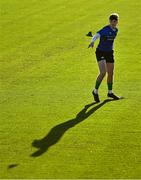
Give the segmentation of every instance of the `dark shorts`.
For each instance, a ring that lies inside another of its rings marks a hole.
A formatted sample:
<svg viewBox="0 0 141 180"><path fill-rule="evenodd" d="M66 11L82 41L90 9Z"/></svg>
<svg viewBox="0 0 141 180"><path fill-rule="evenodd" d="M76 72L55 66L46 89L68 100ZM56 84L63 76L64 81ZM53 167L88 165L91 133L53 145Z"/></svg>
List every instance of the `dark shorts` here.
<svg viewBox="0 0 141 180"><path fill-rule="evenodd" d="M106 60L106 62L113 63L114 63L114 51L113 50L108 52L102 51L97 49L95 53L96 53L96 55L97 61Z"/></svg>

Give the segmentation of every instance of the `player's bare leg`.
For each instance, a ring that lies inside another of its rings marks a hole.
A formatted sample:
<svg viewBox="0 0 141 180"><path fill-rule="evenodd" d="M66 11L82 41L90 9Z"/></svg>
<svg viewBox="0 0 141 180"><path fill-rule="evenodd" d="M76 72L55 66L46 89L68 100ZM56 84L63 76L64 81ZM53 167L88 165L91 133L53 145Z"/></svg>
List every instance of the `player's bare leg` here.
<svg viewBox="0 0 141 180"><path fill-rule="evenodd" d="M119 97L115 95L112 91L113 82L114 70L114 63L108 63L107 61L106 65L107 73L107 78L108 92L107 96L112 98L116 100L120 99L119 98Z"/></svg>
<svg viewBox="0 0 141 180"><path fill-rule="evenodd" d="M94 96L94 100L97 102L101 102L100 101L98 93L98 89L106 73L106 61L104 60L100 60L102 61L98 61L99 73L99 74L96 80L95 88L92 92L93 96Z"/></svg>

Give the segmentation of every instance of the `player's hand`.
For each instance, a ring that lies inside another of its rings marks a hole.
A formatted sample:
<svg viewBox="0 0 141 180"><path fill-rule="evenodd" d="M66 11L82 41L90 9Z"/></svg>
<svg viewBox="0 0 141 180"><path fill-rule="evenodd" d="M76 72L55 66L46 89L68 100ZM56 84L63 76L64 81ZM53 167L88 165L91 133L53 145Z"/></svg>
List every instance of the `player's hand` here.
<svg viewBox="0 0 141 180"><path fill-rule="evenodd" d="M91 42L88 47L89 49L90 47L93 48L94 46L94 42Z"/></svg>

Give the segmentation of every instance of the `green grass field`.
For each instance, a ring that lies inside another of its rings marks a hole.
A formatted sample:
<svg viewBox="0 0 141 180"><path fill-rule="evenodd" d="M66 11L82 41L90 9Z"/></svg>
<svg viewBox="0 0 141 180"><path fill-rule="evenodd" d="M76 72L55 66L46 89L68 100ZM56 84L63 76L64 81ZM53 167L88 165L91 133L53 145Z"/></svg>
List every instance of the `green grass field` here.
<svg viewBox="0 0 141 180"><path fill-rule="evenodd" d="M141 30L141 18L140 14L141 8L141 1L120 0L116 1L108 0L55 0L57 1L49 0L0 0L0 23L1 27L0 31L1 35L0 52L0 178L96 178L126 178L137 179L141 178L141 48ZM100 88L100 94L101 102L98 104L93 104L93 99L91 94L98 71L94 50L87 48L90 41L90 39L84 35L90 30L94 33L104 26L108 23L107 18L111 12L116 12L120 14L119 32L115 44L115 65L114 92L126 98L118 101L106 101L107 87L105 78Z"/></svg>

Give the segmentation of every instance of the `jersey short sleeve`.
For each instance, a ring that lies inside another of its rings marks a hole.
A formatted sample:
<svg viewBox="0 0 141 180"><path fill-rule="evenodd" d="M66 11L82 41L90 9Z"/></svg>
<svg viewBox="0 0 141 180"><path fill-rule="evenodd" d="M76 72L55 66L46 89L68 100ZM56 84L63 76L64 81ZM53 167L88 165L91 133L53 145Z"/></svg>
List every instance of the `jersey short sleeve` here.
<svg viewBox="0 0 141 180"><path fill-rule="evenodd" d="M101 37L103 35L105 34L105 28L103 28L96 33L99 33Z"/></svg>

